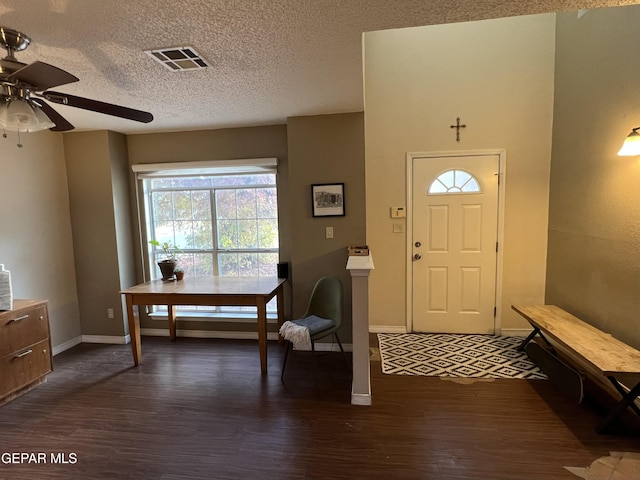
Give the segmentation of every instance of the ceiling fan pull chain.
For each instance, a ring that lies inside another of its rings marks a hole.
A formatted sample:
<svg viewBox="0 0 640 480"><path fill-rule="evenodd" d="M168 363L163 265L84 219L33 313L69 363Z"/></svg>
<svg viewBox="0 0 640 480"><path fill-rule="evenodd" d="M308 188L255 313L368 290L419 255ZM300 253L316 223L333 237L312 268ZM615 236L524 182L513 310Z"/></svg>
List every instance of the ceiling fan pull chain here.
<svg viewBox="0 0 640 480"><path fill-rule="evenodd" d="M23 144L21 143L20 130L17 131L18 135L18 140L17 147L19 148L23 148ZM5 128L3 126L3 129L2 138L7 139L8 137L7 133Z"/></svg>

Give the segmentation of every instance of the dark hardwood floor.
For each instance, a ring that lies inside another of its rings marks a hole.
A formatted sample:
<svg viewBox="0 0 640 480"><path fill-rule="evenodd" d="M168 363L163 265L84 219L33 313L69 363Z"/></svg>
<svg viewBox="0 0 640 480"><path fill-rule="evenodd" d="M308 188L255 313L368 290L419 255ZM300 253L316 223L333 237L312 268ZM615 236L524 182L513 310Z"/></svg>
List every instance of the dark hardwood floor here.
<svg viewBox="0 0 640 480"><path fill-rule="evenodd" d="M143 364L133 368L130 346L82 344L53 358L55 370L46 384L0 408L0 480L66 479L431 479L435 480L578 479L563 466L585 467L611 451L640 451L639 435L599 435L594 431L600 416L590 404L574 405L547 381L501 380L465 384L437 378L382 375L379 362L372 363L373 406L350 406L351 377L339 352L319 356L318 391L313 379L310 355L298 354L292 357L285 384L279 382L283 348L275 343L269 345L269 372L264 378L260 373L257 344L247 341L180 339L173 344L165 338L143 338ZM12 464L10 454L43 453L47 462ZM52 463L52 457L70 463Z"/></svg>

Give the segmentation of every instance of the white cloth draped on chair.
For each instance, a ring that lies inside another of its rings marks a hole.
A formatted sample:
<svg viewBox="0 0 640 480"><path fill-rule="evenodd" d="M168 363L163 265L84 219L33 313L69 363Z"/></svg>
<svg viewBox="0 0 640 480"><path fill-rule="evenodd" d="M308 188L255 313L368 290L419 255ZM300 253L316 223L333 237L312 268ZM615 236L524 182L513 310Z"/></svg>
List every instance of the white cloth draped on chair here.
<svg viewBox="0 0 640 480"><path fill-rule="evenodd" d="M279 331L280 335L286 340L290 341L296 350L311 350L311 336L322 331L335 326L335 321L319 317L315 315L311 315L304 318L296 320L284 322Z"/></svg>

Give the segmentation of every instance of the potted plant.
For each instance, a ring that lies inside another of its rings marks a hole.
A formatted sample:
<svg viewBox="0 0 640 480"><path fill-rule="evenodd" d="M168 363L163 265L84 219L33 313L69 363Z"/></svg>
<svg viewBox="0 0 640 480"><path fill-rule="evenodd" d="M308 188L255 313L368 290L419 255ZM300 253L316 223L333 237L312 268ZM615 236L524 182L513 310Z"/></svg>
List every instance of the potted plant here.
<svg viewBox="0 0 640 480"><path fill-rule="evenodd" d="M180 251L176 246L172 246L170 242L160 242L156 240L152 240L148 242L155 247L162 249L165 255L164 259L157 262L161 272L163 281L174 280L174 272L178 262L177 263L176 253Z"/></svg>
<svg viewBox="0 0 640 480"><path fill-rule="evenodd" d="M183 268L178 266L179 267L174 268L174 270L173 272L177 281L179 281L183 279L185 273Z"/></svg>

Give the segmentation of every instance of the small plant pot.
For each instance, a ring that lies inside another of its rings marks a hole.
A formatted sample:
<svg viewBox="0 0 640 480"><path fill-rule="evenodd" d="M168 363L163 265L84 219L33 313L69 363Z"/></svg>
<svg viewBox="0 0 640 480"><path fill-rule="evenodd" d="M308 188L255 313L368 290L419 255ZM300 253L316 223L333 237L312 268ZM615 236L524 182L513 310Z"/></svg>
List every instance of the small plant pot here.
<svg viewBox="0 0 640 480"><path fill-rule="evenodd" d="M179 281L183 279L184 277L184 271L175 271L174 274L177 281Z"/></svg>
<svg viewBox="0 0 640 480"><path fill-rule="evenodd" d="M174 259L164 259L166 260L158 261L158 265L162 274L162 281L174 280L174 270L177 265L177 261Z"/></svg>

